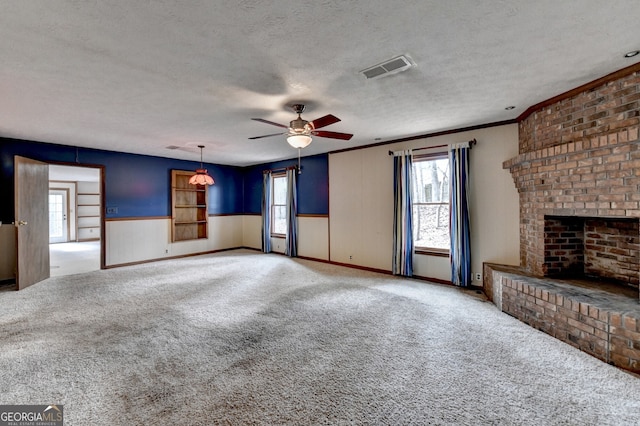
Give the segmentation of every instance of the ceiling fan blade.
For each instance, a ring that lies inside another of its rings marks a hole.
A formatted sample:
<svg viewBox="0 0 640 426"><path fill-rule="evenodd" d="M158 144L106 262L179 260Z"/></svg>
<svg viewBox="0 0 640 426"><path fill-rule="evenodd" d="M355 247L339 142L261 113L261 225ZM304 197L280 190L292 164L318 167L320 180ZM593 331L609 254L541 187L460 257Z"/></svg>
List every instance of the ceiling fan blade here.
<svg viewBox="0 0 640 426"><path fill-rule="evenodd" d="M286 134L284 133L275 133L277 134L261 135L263 136L250 137L247 139L252 139L250 140L264 138L269 137L281 135Z"/></svg>
<svg viewBox="0 0 640 426"><path fill-rule="evenodd" d="M263 119L259 118L251 118L252 120L261 122L279 127L286 128L288 128L288 126L277 123Z"/></svg>
<svg viewBox="0 0 640 426"><path fill-rule="evenodd" d="M353 135L351 134L337 132L325 131L313 131L312 134L316 136L328 138L347 140L351 139Z"/></svg>
<svg viewBox="0 0 640 426"><path fill-rule="evenodd" d="M318 129L335 123L341 121L340 119L330 114L325 116L324 116L312 121L311 124L313 125L314 129Z"/></svg>

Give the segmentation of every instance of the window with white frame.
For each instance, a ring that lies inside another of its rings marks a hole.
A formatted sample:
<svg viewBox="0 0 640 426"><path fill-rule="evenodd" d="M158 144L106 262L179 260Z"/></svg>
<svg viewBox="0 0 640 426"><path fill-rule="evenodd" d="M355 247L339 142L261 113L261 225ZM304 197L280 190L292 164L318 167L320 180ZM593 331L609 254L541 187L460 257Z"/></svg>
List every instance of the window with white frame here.
<svg viewBox="0 0 640 426"><path fill-rule="evenodd" d="M272 195L271 234L275 236L285 236L287 231L287 222L286 218L287 206L287 179L286 174L272 174Z"/></svg>
<svg viewBox="0 0 640 426"><path fill-rule="evenodd" d="M446 153L414 156L412 174L413 232L414 248L416 252L428 253L445 255L449 253L450 247L449 218L449 160Z"/></svg>

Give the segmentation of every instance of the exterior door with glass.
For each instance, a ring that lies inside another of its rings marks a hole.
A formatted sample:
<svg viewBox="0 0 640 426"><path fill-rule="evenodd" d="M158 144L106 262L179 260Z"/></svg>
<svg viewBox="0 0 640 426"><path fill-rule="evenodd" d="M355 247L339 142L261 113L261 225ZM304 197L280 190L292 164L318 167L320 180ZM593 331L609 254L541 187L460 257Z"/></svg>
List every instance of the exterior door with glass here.
<svg viewBox="0 0 640 426"><path fill-rule="evenodd" d="M51 189L49 192L49 243L57 243L68 242L68 216L69 212L68 203L68 190Z"/></svg>

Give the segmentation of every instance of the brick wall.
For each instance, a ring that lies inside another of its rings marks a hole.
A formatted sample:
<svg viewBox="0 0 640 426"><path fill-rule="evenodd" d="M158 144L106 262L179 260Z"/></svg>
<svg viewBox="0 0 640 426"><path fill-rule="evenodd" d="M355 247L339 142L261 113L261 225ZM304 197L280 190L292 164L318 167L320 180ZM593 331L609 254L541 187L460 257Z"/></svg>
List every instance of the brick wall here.
<svg viewBox="0 0 640 426"><path fill-rule="evenodd" d="M520 250L521 264L528 272L538 276L544 276L545 253L544 248L544 216L566 216L640 218L640 147L639 138L640 116L640 72L636 71L534 111L521 121L519 127L519 155L505 162L504 167L510 169L520 197Z"/></svg>
<svg viewBox="0 0 640 426"><path fill-rule="evenodd" d="M578 140L589 139L593 136L598 136L615 133L620 129L637 127L639 123L640 109L640 73L635 72L625 76L580 93L534 112L520 122L520 146L519 150L521 154Z"/></svg>

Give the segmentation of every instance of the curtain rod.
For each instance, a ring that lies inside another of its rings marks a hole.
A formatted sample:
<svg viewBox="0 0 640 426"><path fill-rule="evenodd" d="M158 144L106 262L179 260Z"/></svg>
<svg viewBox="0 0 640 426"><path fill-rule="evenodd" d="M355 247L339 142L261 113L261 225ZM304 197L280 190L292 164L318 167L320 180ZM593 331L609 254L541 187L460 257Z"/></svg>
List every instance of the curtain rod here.
<svg viewBox="0 0 640 426"><path fill-rule="evenodd" d="M282 167L280 168L263 170L263 173L282 171L290 170L294 170L298 169L298 166L290 166L286 167Z"/></svg>
<svg viewBox="0 0 640 426"><path fill-rule="evenodd" d="M416 151L430 149L448 147L452 144L444 144L440 145L426 147L416 148L411 151ZM467 142L470 144L469 148L471 149L473 145L477 144L477 140L475 138ZM389 156L394 155L394 151L389 151Z"/></svg>

